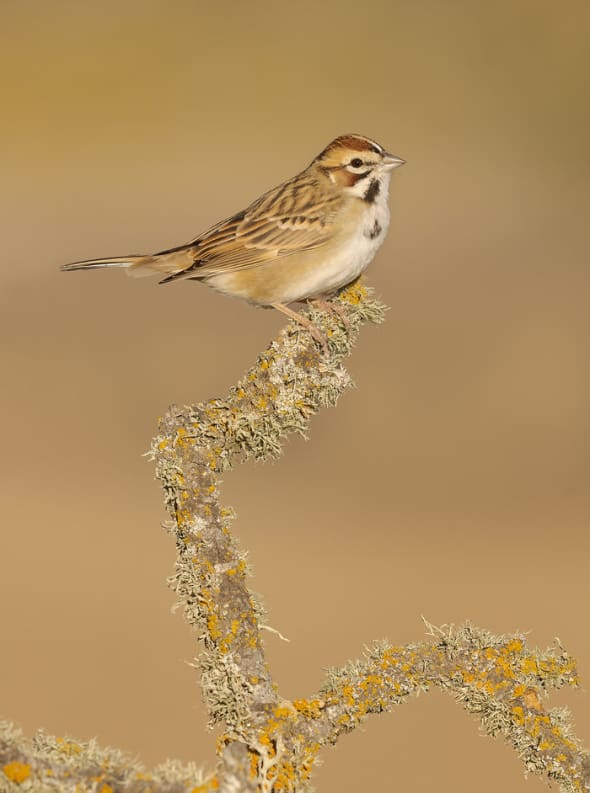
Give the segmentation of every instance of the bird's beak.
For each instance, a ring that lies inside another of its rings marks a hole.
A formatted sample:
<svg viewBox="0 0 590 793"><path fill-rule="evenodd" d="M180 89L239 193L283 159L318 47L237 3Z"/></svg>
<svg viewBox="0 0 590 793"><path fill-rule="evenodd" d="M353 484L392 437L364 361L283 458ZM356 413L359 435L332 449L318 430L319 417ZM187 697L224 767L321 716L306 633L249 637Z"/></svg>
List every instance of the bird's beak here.
<svg viewBox="0 0 590 793"><path fill-rule="evenodd" d="M403 159L387 152L385 152L383 159L383 165L389 170L402 166L406 161Z"/></svg>

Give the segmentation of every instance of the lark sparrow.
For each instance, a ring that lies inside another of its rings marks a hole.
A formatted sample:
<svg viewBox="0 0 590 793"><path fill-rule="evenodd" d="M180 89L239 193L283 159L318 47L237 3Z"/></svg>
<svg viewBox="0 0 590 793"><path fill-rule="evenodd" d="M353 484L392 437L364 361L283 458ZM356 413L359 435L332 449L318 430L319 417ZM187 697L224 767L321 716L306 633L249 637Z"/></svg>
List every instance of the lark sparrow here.
<svg viewBox="0 0 590 793"><path fill-rule="evenodd" d="M134 255L86 260L62 266L62 271L123 267L130 276L166 274L160 284L185 279L198 280L223 293L242 298L255 305L276 308L306 327L318 338L310 322L287 305L294 302L328 297L353 281L365 270L385 238L389 223L388 194L391 170L405 163L403 159L388 153L372 139L356 134L347 134L335 139L300 173L264 194L242 211L215 225L192 241L151 255Z"/></svg>

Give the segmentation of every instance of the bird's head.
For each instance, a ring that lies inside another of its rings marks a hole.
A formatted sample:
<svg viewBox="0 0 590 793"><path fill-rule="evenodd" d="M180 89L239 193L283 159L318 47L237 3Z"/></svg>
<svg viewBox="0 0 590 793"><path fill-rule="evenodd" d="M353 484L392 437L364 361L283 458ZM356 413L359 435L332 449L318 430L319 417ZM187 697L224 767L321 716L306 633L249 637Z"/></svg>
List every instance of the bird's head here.
<svg viewBox="0 0 590 793"><path fill-rule="evenodd" d="M320 170L335 185L353 195L363 198L379 193L379 188L388 186L391 171L404 164L405 160L388 152L376 142L364 136L356 134L347 134L336 138L316 157L312 164Z"/></svg>

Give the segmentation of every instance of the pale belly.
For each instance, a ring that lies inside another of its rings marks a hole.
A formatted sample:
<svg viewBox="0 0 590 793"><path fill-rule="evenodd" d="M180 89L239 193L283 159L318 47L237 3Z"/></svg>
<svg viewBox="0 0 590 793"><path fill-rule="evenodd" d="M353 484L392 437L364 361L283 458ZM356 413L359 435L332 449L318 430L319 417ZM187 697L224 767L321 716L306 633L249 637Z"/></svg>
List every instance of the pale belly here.
<svg viewBox="0 0 590 793"><path fill-rule="evenodd" d="M386 205L371 207L372 212L367 212L362 224L358 224L354 233L316 249L281 257L240 270L207 276L203 280L214 289L259 305L285 304L332 293L355 280L366 268L381 245L386 235L389 222L389 213Z"/></svg>

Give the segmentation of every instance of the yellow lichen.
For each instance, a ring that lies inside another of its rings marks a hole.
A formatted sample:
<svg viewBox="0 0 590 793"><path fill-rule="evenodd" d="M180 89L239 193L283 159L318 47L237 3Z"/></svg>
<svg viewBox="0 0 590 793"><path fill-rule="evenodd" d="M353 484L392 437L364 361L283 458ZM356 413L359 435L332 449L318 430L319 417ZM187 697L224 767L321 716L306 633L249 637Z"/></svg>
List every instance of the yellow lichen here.
<svg viewBox="0 0 590 793"><path fill-rule="evenodd" d="M520 725L523 725L525 721L524 713L524 709L520 706L515 706L512 708L512 712L515 722Z"/></svg>
<svg viewBox="0 0 590 793"><path fill-rule="evenodd" d="M220 639L222 634L218 627L218 618L216 614L212 612L209 615L207 619L207 626L211 639L216 640Z"/></svg>
<svg viewBox="0 0 590 793"><path fill-rule="evenodd" d="M379 687L383 685L383 679L376 675L367 675L360 685L361 689L366 692L368 688L375 687Z"/></svg>
<svg viewBox="0 0 590 793"><path fill-rule="evenodd" d="M351 706L355 706L354 690L351 685L344 685L342 688L342 695L347 705Z"/></svg>
<svg viewBox="0 0 590 793"><path fill-rule="evenodd" d="M312 700L300 699L292 701L294 708L305 717L313 719L318 719L321 715L321 708L324 703L320 700L316 699Z"/></svg>
<svg viewBox="0 0 590 793"><path fill-rule="evenodd" d="M81 753L82 747L74 741L70 741L62 738L57 738L56 742L58 746L59 751L67 755L73 755Z"/></svg>
<svg viewBox="0 0 590 793"><path fill-rule="evenodd" d="M521 652L523 648L523 644L522 640L518 639L513 639L506 644L506 649L509 653L516 654Z"/></svg>
<svg viewBox="0 0 590 793"><path fill-rule="evenodd" d="M341 292L338 298L343 302L353 306L358 305L363 302L367 295L367 290L362 285L360 281L358 281L351 285Z"/></svg>
<svg viewBox="0 0 590 793"><path fill-rule="evenodd" d="M269 769L268 775L273 779L273 789L277 791L292 791L294 788L296 779L296 775L294 766L291 762L284 760L277 766L279 767Z"/></svg>
<svg viewBox="0 0 590 793"><path fill-rule="evenodd" d="M13 761L4 765L2 769L5 775L14 783L19 784L25 781L31 775L31 765L23 763L19 761Z"/></svg>
<svg viewBox="0 0 590 793"><path fill-rule="evenodd" d="M523 673L528 674L538 674L539 671L537 661L532 657L527 655L521 662L521 669Z"/></svg>
<svg viewBox="0 0 590 793"><path fill-rule="evenodd" d="M277 719L286 719L292 716L292 711L290 707L284 706L277 706L274 710L274 714Z"/></svg>
<svg viewBox="0 0 590 793"><path fill-rule="evenodd" d="M259 756L256 752L249 750L250 764L250 777L254 779L258 777L258 768Z"/></svg>
<svg viewBox="0 0 590 793"><path fill-rule="evenodd" d="M214 776L206 782L191 789L190 793L208 793L208 791L215 790L219 788L219 784L218 777Z"/></svg>

